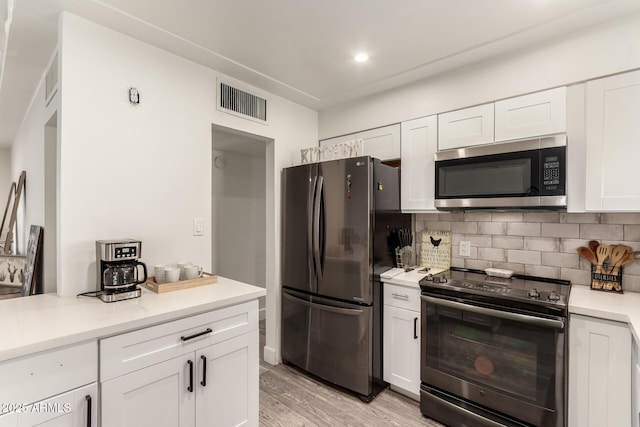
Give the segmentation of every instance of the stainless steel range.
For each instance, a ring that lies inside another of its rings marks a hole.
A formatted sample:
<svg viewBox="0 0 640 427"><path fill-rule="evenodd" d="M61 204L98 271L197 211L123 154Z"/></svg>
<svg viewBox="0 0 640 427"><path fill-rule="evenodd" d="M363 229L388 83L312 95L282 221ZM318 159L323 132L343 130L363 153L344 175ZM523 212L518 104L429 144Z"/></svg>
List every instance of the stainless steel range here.
<svg viewBox="0 0 640 427"><path fill-rule="evenodd" d="M486 276L483 271L453 268L440 274L427 276L420 281L422 326L421 351L421 410L424 415L452 426L532 426L557 427L566 425L567 307L571 282L544 278L516 275L509 279Z"/></svg>

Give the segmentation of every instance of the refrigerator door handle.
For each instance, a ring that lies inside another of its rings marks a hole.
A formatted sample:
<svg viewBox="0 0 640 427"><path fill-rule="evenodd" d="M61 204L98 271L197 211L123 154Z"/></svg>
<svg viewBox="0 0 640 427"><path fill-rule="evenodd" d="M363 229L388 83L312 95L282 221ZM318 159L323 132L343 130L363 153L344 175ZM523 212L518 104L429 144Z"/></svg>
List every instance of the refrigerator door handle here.
<svg viewBox="0 0 640 427"><path fill-rule="evenodd" d="M322 280L323 273L321 264L320 243L320 216L323 187L323 182L324 180L322 176L317 176L317 186L313 210L313 255L315 263L316 276L318 281Z"/></svg>
<svg viewBox="0 0 640 427"><path fill-rule="evenodd" d="M285 292L282 294L284 298L306 305L313 308L321 310L335 313L348 315L359 316L363 314L363 309L355 309L345 308L330 306L309 301L305 299L292 295Z"/></svg>
<svg viewBox="0 0 640 427"><path fill-rule="evenodd" d="M314 176L313 181L310 180L309 186L308 201L308 210L309 214L307 220L307 249L310 256L308 257L309 273L309 279L311 283L315 282L316 277L315 273L314 260L311 256L314 250L313 243L313 231L314 203L317 187L318 176Z"/></svg>

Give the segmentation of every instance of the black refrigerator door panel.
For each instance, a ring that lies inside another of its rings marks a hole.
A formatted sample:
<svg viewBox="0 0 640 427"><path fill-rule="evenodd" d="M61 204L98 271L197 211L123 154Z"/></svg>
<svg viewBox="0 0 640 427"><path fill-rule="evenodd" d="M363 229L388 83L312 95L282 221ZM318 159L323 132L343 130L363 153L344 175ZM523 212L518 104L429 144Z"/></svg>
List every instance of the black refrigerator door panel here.
<svg viewBox="0 0 640 427"><path fill-rule="evenodd" d="M361 157L328 162L319 163L319 174L322 178L320 214L320 232L321 272L318 276L318 294L343 300L370 304L372 300L371 281L371 249L370 238L371 188L370 184L372 175L371 160L367 157Z"/></svg>
<svg viewBox="0 0 640 427"><path fill-rule="evenodd" d="M317 285L313 261L313 243L312 238L313 226L312 222L313 216L313 200L317 184L317 164L312 164L283 169L282 183L282 285L291 288L313 293L317 292Z"/></svg>
<svg viewBox="0 0 640 427"><path fill-rule="evenodd" d="M303 369L308 370L309 342L309 331L311 307L310 297L304 294L283 290L282 295L282 358L287 361Z"/></svg>
<svg viewBox="0 0 640 427"><path fill-rule="evenodd" d="M371 344L372 336L372 314L373 308L337 302L316 297L312 297L310 318L308 371L326 380L363 395L369 395L373 392L372 377L372 348Z"/></svg>

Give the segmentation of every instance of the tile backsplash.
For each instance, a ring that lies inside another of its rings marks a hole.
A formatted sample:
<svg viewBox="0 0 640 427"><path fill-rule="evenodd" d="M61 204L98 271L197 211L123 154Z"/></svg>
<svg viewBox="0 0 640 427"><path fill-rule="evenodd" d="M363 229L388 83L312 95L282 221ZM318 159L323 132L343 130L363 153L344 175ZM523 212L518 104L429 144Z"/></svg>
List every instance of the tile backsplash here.
<svg viewBox="0 0 640 427"><path fill-rule="evenodd" d="M589 240L597 240L603 243L612 244L624 243L636 251L640 250L640 213L621 214L613 213L574 213L527 211L500 212L488 211L469 211L463 212L413 214L413 227L416 234L416 254L420 253L420 236L423 230L443 230L452 232L451 266L479 269L491 267L507 269L523 274L569 280L574 284L588 286L590 282L590 264L578 256L575 248L587 245ZM640 292L640 259L625 265L623 277L623 290ZM462 240L471 242L470 257L459 256L459 245Z"/></svg>

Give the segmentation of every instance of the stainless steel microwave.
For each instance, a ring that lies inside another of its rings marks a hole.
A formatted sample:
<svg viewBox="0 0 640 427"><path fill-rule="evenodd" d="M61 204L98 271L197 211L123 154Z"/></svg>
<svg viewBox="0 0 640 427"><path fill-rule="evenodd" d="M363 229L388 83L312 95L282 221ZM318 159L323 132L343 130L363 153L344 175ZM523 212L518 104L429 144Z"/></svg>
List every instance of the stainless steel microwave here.
<svg viewBox="0 0 640 427"><path fill-rule="evenodd" d="M490 208L538 208L561 209L567 207L566 180L567 161L566 148L566 134L559 134L530 139L513 141L438 152L435 157L435 207L441 209Z"/></svg>

